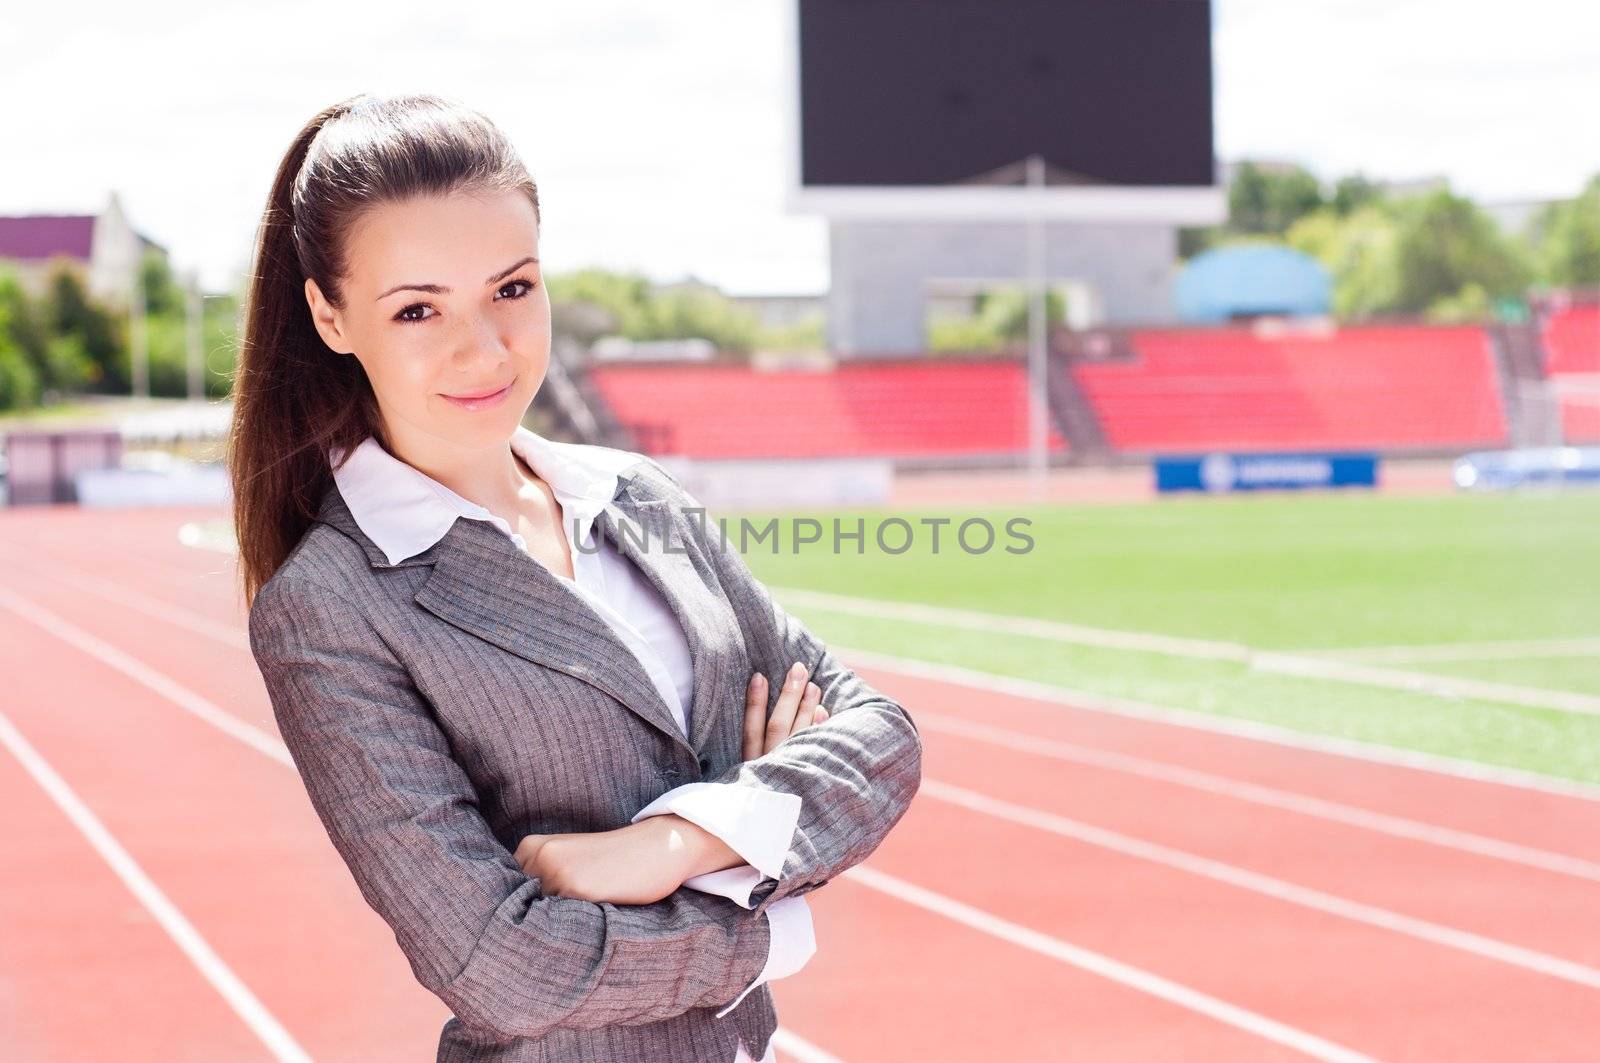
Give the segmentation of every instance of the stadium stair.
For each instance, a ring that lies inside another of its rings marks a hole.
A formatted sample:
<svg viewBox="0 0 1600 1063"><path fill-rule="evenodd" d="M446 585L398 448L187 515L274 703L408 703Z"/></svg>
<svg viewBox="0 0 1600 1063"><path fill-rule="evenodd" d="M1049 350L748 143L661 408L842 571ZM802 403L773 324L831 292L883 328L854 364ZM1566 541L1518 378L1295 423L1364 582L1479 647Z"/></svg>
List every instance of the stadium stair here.
<svg viewBox="0 0 1600 1063"><path fill-rule="evenodd" d="M1493 344L1512 445L1530 447L1559 445L1562 440L1560 409L1555 392L1545 373L1543 348L1540 327L1531 324L1496 324L1487 330Z"/></svg>

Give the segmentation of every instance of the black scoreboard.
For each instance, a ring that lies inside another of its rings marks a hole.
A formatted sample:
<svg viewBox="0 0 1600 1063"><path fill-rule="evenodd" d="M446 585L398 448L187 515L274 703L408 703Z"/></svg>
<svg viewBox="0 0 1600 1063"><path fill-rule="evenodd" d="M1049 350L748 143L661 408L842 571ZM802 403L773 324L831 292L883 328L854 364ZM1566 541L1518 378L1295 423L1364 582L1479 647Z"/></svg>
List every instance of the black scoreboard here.
<svg viewBox="0 0 1600 1063"><path fill-rule="evenodd" d="M803 190L843 186L921 187L967 183L1041 154L1050 169L1052 184L1096 186L1212 186L1215 181L1212 99L1211 10L1210 0L798 0L799 185Z"/></svg>

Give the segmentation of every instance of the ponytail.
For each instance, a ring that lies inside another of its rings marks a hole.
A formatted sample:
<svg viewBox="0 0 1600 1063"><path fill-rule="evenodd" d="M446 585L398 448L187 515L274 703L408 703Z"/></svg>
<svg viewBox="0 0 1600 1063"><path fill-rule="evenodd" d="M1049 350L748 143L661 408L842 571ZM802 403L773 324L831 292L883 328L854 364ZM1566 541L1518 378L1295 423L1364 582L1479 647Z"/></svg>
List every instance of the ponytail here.
<svg viewBox="0 0 1600 1063"><path fill-rule="evenodd" d="M329 448L351 450L369 434L389 446L376 398L357 358L329 350L313 324L305 293L305 278L313 279L333 306L343 309L344 239L362 212L379 202L462 188L514 188L526 192L538 213L537 191L513 148L486 117L458 103L433 96L374 97L362 94L325 108L300 130L280 163L256 237L233 393L233 412L227 448L233 519L246 609L311 526L321 499L332 484Z"/></svg>

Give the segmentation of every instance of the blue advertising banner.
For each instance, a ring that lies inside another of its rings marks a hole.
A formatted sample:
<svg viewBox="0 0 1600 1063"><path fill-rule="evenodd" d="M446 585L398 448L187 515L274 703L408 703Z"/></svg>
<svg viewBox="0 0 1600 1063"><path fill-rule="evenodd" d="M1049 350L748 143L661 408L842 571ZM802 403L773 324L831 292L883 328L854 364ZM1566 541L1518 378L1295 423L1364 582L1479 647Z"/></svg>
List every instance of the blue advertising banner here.
<svg viewBox="0 0 1600 1063"><path fill-rule="evenodd" d="M1155 466L1157 492L1200 491L1219 493L1248 490L1320 488L1354 486L1377 486L1377 453L1351 452L1286 452L1282 453L1214 453L1198 456L1156 458Z"/></svg>

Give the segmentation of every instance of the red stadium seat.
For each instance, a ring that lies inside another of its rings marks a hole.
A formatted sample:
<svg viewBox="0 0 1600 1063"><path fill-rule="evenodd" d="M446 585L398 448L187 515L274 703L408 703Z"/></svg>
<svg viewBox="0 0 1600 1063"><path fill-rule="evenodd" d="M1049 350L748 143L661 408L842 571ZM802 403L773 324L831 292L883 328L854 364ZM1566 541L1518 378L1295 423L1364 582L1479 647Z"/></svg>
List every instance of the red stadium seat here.
<svg viewBox="0 0 1600 1063"><path fill-rule="evenodd" d="M664 426L674 452L701 458L831 457L856 456L916 457L1018 453L1026 450L1028 408L1025 370L1019 362L947 362L922 360L842 364L829 371L759 371L739 365L614 365L593 367L589 375L622 423ZM1064 453L1067 443L1052 424L1047 439L1050 450Z"/></svg>
<svg viewBox="0 0 1600 1063"><path fill-rule="evenodd" d="M1545 368L1559 397L1564 439L1570 443L1600 443L1600 304L1589 303L1570 306L1552 313L1544 323L1542 340L1546 356Z"/></svg>
<svg viewBox="0 0 1600 1063"><path fill-rule="evenodd" d="M1073 373L1113 449L1167 453L1199 449L1440 448L1504 444L1508 434L1490 341L1484 329L1471 326L1362 326L1305 334L1258 335L1251 328L1235 327L1134 331L1130 338L1136 357L1128 362L1074 364Z"/></svg>

